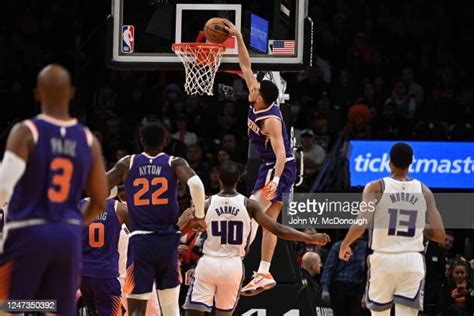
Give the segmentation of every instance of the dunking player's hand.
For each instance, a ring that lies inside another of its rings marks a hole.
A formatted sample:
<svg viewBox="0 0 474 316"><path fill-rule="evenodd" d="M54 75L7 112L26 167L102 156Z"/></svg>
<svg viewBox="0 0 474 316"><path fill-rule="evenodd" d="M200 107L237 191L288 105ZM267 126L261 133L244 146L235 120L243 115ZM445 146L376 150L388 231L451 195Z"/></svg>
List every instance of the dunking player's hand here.
<svg viewBox="0 0 474 316"><path fill-rule="evenodd" d="M227 30L230 35L236 36L240 34L240 32L237 28L232 22L228 20L223 18L222 21L225 25L225 29Z"/></svg>
<svg viewBox="0 0 474 316"><path fill-rule="evenodd" d="M310 240L308 240L308 243L314 244L316 245L323 246L327 244L330 240L330 236L324 233L315 233L317 234L308 235L310 236Z"/></svg>
<svg viewBox="0 0 474 316"><path fill-rule="evenodd" d="M269 201L270 201L274 199L277 193L278 184L276 181L272 180L266 184L262 191L264 197Z"/></svg>

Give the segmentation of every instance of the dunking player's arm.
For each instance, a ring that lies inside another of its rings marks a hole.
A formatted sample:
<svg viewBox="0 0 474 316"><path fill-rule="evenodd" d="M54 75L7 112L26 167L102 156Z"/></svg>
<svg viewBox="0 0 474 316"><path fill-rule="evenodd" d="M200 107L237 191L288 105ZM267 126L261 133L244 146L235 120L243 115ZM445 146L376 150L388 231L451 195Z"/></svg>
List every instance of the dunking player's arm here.
<svg viewBox="0 0 474 316"><path fill-rule="evenodd" d="M328 235L320 233L315 234L311 235L301 232L290 227L280 224L265 214L259 204L255 200L248 199L246 207L249 213L250 217L255 219L258 223L260 225L278 237L283 239L295 241L300 241L313 244L320 245L324 245L331 240Z"/></svg>
<svg viewBox="0 0 474 316"><path fill-rule="evenodd" d="M262 126L260 126L262 133L266 135L270 141L276 157L275 168L275 173L272 180L268 185L269 194L275 194L280 178L285 166L286 158L284 143L282 135L282 124L278 119L272 118L268 118L263 120ZM260 85L254 76L251 66L250 57L241 33L235 26L233 23L223 18L223 22L226 26L226 28L230 35L234 35L236 37L238 46L239 62L242 73L250 94L259 94ZM270 200L274 197L270 196L268 197ZM262 98L261 94L258 98Z"/></svg>
<svg viewBox="0 0 474 316"><path fill-rule="evenodd" d="M437 208L434 196L430 189L423 184L422 185L422 191L425 198L426 203L427 207L427 211L426 215L428 224L425 228L424 233L425 237L433 241L440 243L444 242L445 238L445 232L444 227L441 216Z"/></svg>
<svg viewBox="0 0 474 316"><path fill-rule="evenodd" d="M357 225L353 224L350 228L346 236L342 242L340 247L339 256L340 259L345 261L349 260L352 255L352 252L350 247L353 242L361 237L364 233L368 225L372 219L372 212L360 212L358 218L362 218L365 220L361 223L368 223L364 225ZM363 195L363 200L367 203L377 203L380 199L382 192L382 186L381 181L375 181L370 183L364 188Z"/></svg>
<svg viewBox="0 0 474 316"><path fill-rule="evenodd" d="M10 198L15 186L25 171L27 162L35 144L35 140L29 128L23 123L17 123L14 127L9 135L3 161L0 167L0 205L3 206ZM84 220L87 224L94 219L105 207L105 200L107 195L106 188L105 169L103 164L101 147L98 141L94 137L91 149L92 161L86 184L86 191L90 198L90 202L84 210Z"/></svg>

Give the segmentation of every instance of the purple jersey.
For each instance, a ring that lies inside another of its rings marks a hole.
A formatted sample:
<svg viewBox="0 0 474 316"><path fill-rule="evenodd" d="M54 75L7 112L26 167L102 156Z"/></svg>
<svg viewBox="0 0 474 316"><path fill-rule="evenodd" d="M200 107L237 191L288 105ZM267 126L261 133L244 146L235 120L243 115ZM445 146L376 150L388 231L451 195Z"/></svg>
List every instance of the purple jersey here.
<svg viewBox="0 0 474 316"><path fill-rule="evenodd" d="M106 209L96 218L94 222L83 228L82 249L83 260L82 261L82 276L96 278L115 278L119 276L118 265L119 257L118 244L121 228L121 224L116 214L118 201L112 199L108 199ZM81 200L79 207L84 204L85 200Z"/></svg>
<svg viewBox="0 0 474 316"><path fill-rule="evenodd" d="M127 203L133 231L149 231L161 233L176 233L178 230L176 225L179 215L179 207L177 199L177 178L171 166L171 156L161 153L153 158L143 152L142 154L132 155L130 163L130 169L127 177L125 180L125 189L127 196Z"/></svg>
<svg viewBox="0 0 474 316"><path fill-rule="evenodd" d="M41 219L51 223L55 223L71 221L79 222L83 219L78 209L78 204L90 170L92 160L91 155L92 135L88 129L75 120L65 121L56 120L45 115L40 115L24 123L32 132L35 143L34 147L27 162L25 172L16 185L8 207L7 222L35 219Z"/></svg>
<svg viewBox="0 0 474 316"><path fill-rule="evenodd" d="M287 132L285 123L284 123L280 109L276 104L273 104L266 109L257 111L251 106L249 107L248 116L248 136L250 141L256 150L259 156L266 162L276 162L276 157L274 151L271 145L269 137L263 134L260 128L261 121L267 118L275 118L281 121L282 125L282 134L287 158L293 157L292 151Z"/></svg>

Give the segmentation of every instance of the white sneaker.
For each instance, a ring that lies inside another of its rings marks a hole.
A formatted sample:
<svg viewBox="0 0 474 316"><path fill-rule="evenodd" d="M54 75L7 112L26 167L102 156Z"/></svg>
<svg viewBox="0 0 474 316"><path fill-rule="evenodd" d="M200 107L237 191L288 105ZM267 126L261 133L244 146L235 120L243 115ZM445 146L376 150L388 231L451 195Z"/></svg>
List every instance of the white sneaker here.
<svg viewBox="0 0 474 316"><path fill-rule="evenodd" d="M253 296L258 294L266 290L271 289L276 286L276 282L270 273L266 274L258 273L254 272L252 279L248 284L241 289L240 294L243 296Z"/></svg>

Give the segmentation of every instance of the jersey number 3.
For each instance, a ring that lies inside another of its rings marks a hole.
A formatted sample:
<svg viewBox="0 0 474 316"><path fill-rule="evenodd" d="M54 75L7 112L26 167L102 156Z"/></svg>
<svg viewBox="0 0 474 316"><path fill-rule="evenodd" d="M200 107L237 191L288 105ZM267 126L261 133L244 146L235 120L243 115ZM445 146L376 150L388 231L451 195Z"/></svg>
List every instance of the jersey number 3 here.
<svg viewBox="0 0 474 316"><path fill-rule="evenodd" d="M71 179L73 172L73 165L71 160L61 157L57 157L51 161L50 170L55 174L52 178L52 184L48 191L48 196L49 200L55 203L62 203L66 201L69 196Z"/></svg>
<svg viewBox="0 0 474 316"><path fill-rule="evenodd" d="M168 204L168 198L160 198L161 195L168 190L168 182L166 178L162 177L155 177L150 181L145 178L139 178L135 179L133 183L134 187L141 187L134 195L134 202L135 206L158 205L164 205ZM150 190L150 186L159 186L151 195L151 199L143 198L143 196Z"/></svg>

